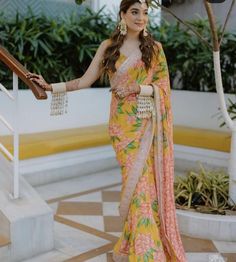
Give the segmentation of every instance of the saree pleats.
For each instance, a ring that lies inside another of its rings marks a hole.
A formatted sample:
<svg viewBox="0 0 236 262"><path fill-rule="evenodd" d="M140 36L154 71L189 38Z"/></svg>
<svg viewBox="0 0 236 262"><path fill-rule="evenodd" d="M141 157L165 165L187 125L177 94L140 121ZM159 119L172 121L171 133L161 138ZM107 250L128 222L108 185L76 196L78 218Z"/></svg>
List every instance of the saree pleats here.
<svg viewBox="0 0 236 262"><path fill-rule="evenodd" d="M119 209L123 222L123 231L113 250L113 260L116 262L122 261L137 262L186 262L185 255L178 228L176 216L173 186L174 176L173 147L173 128L170 98L170 90L167 67L163 50L158 42L159 54L151 70L147 72L139 54L134 52L128 57L121 55L116 65L118 70L114 75L109 78L112 86L119 84L129 86L134 80L140 84L153 84L155 88L154 96L156 113L150 119L141 119L136 117L137 107L137 99L134 94L122 99L117 99L113 93L112 96L109 126L109 132L114 150L121 169L122 177L122 184L121 201Z"/></svg>
<svg viewBox="0 0 236 262"><path fill-rule="evenodd" d="M156 185L155 179L153 175L154 171L154 151L152 146L144 165L141 176L140 176L134 193L131 200L127 217L124 223L124 228L121 236L114 248L114 255L115 261L165 261L165 255L160 236L160 222L158 212L158 206L156 188L155 183ZM130 157L125 152L121 152L128 158ZM128 170L122 169L125 173ZM138 143L137 148L138 150Z"/></svg>

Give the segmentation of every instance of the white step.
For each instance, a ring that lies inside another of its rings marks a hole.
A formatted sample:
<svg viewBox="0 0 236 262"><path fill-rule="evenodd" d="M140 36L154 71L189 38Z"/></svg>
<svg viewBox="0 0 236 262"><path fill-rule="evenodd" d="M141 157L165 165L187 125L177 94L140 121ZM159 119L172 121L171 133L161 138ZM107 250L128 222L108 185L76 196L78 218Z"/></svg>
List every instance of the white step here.
<svg viewBox="0 0 236 262"><path fill-rule="evenodd" d="M73 151L42 157L25 160L20 162L20 172L32 186L37 186L69 179L91 174L95 172L100 172L115 168L119 167L118 166L114 151L111 145L103 146ZM227 169L229 154L222 152L178 145L174 145L175 171L183 173L187 170L192 169L199 169L199 162L203 163L205 168L214 168L218 167Z"/></svg>
<svg viewBox="0 0 236 262"><path fill-rule="evenodd" d="M20 162L20 172L29 183L33 186L38 186L69 179L91 174L95 172L99 172L107 170L114 168L118 166L118 164L116 160L114 151L111 146L101 146L92 148L73 151L42 157L25 160Z"/></svg>
<svg viewBox="0 0 236 262"><path fill-rule="evenodd" d="M13 199L10 194L12 191L12 172L7 164L5 166L5 161L0 154L0 234L2 237L2 243L3 247L0 248L0 261L9 262L18 262L41 253L52 250L54 246L53 235L53 212L32 187L21 177L19 182L20 186L20 197L17 199Z"/></svg>

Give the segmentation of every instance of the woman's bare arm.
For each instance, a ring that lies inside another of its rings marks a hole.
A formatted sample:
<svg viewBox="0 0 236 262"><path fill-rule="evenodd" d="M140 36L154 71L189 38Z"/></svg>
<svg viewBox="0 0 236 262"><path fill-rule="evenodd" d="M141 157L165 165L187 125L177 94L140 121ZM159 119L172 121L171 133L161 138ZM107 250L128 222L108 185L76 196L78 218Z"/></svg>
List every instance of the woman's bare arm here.
<svg viewBox="0 0 236 262"><path fill-rule="evenodd" d="M66 87L67 91L72 91L80 89L88 88L89 87L100 77L102 61L103 59L104 53L109 44L109 40L104 40L100 45L90 65L82 77L66 82Z"/></svg>
<svg viewBox="0 0 236 262"><path fill-rule="evenodd" d="M101 67L104 54L104 53L106 49L109 45L110 44L110 40L104 40L100 45L90 65L82 77L69 81L65 83L66 87L66 91L72 91L86 88L91 87L92 84L100 77L101 71ZM53 91L52 86L51 84L47 83L41 75L38 75L33 73L29 73L25 76L35 82L40 86L46 91Z"/></svg>

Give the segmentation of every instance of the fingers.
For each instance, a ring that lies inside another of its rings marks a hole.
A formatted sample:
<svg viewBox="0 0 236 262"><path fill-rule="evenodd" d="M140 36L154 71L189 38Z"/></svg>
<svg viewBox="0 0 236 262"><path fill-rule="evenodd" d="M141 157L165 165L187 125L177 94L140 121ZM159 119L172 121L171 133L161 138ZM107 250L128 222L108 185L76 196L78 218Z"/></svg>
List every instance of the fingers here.
<svg viewBox="0 0 236 262"><path fill-rule="evenodd" d="M121 91L125 89L119 86L114 86L112 87L111 87L109 91L112 92L116 93Z"/></svg>
<svg viewBox="0 0 236 262"><path fill-rule="evenodd" d="M111 87L109 91L114 93L117 99L121 98L120 95L121 89L120 89L116 87L112 87L112 89Z"/></svg>
<svg viewBox="0 0 236 262"><path fill-rule="evenodd" d="M28 72L26 75L26 77L29 79L34 78L38 79L36 78L40 78L40 75L33 73Z"/></svg>
<svg viewBox="0 0 236 262"><path fill-rule="evenodd" d="M109 90L109 92L112 92L116 95L119 89L116 87L111 87Z"/></svg>
<svg viewBox="0 0 236 262"><path fill-rule="evenodd" d="M34 73L28 73L27 72L26 77L32 81L38 83L41 87L42 85L42 87L46 85L44 84L47 84L43 77L41 76L43 75L39 75Z"/></svg>
<svg viewBox="0 0 236 262"><path fill-rule="evenodd" d="M30 73L30 72L26 74L26 77L32 81L37 84L43 89L47 91L47 87L48 85L47 83L42 76L34 73Z"/></svg>
<svg viewBox="0 0 236 262"><path fill-rule="evenodd" d="M123 98L128 94L126 94L127 92L128 91L123 88L115 87L111 87L109 91L114 93L117 99L118 98Z"/></svg>
<svg viewBox="0 0 236 262"><path fill-rule="evenodd" d="M116 94L119 98L123 98L127 96L129 94L125 91L127 90L122 89L124 90L118 90L116 93Z"/></svg>
<svg viewBox="0 0 236 262"><path fill-rule="evenodd" d="M36 78L31 78L30 80L38 84L40 84L40 80Z"/></svg>
<svg viewBox="0 0 236 262"><path fill-rule="evenodd" d="M119 86L114 86L116 87L111 87L109 90L109 91L114 93L117 98L123 98L132 94L137 93L135 89L133 88L125 87L127 88L122 88Z"/></svg>
<svg viewBox="0 0 236 262"><path fill-rule="evenodd" d="M45 83L44 83L39 79L33 78L30 80L37 84L43 89L46 90L46 86Z"/></svg>

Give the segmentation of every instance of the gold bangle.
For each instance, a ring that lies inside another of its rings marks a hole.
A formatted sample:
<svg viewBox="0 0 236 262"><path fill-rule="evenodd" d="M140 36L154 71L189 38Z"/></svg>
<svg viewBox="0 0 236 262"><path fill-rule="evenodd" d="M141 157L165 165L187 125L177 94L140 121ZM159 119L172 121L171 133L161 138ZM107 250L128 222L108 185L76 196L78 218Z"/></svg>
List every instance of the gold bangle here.
<svg viewBox="0 0 236 262"><path fill-rule="evenodd" d="M51 84L52 89L52 93L61 93L66 92L66 83L64 82L59 82L61 83L57 83Z"/></svg>
<svg viewBox="0 0 236 262"><path fill-rule="evenodd" d="M153 86L151 85L140 85L141 90L140 93L141 96L153 96Z"/></svg>

